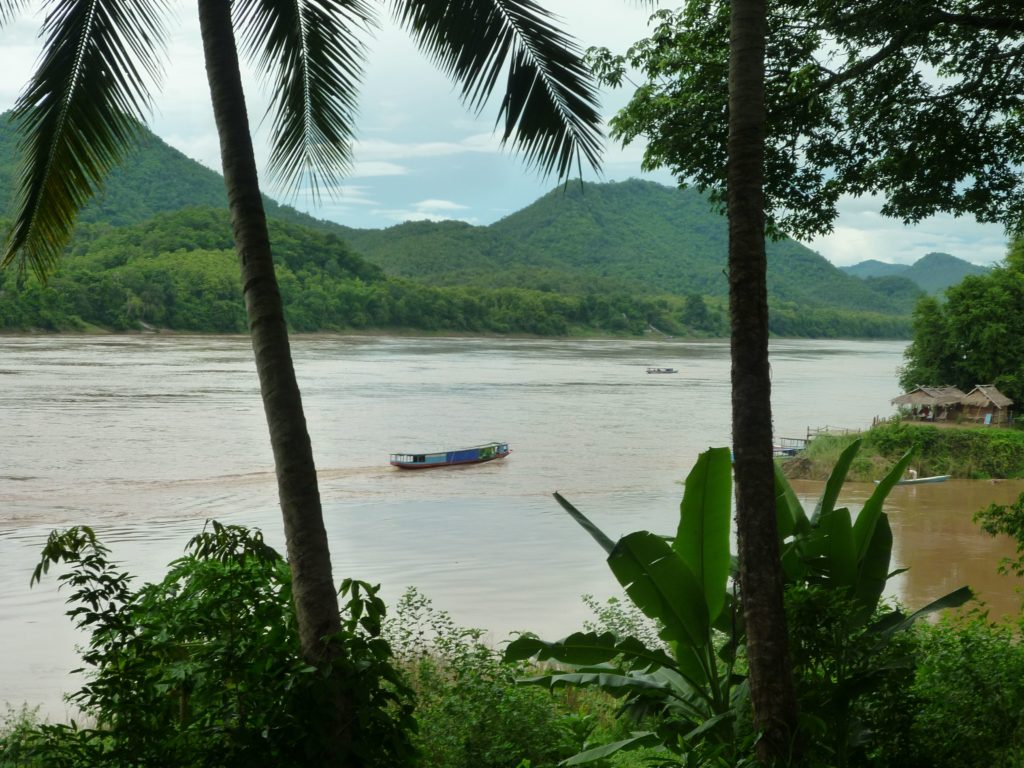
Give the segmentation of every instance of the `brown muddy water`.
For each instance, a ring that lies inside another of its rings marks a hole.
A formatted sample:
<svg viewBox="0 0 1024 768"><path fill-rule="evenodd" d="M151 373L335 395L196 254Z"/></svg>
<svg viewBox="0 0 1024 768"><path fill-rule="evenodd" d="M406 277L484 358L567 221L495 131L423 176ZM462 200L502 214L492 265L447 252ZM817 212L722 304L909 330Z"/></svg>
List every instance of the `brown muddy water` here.
<svg viewBox="0 0 1024 768"><path fill-rule="evenodd" d="M380 582L389 601L414 585L462 625L487 628L496 642L522 628L553 638L577 629L588 616L579 596L587 592L601 599L619 592L598 548L555 504L550 494L558 489L613 537L642 528L664 533L674 531L682 480L701 449L729 444L729 345L719 342L586 340L576 341L319 336L296 338L293 349L315 452L336 576ZM56 526L91 524L125 567L143 579L156 580L208 518L260 527L272 545L283 548L270 453L249 343L244 337L0 337L0 409L5 437L0 465L0 701L37 703L53 719L68 715L61 694L75 685L76 641L52 574L31 590L28 581L46 536ZM968 582L1000 613L1017 609L1013 583L995 576L996 562L1013 548L980 534L970 521L974 511L993 501L1011 502L1024 488L1021 483L954 482L894 490L889 508L895 539L894 565L912 567L892 588L911 607ZM777 436L802 437L810 426L862 427L890 410L903 343L840 341L777 341L772 344L773 408ZM514 452L507 460L474 467L410 473L388 467L388 452L456 448L493 440L509 441ZM842 499L855 508L872 487L850 484ZM820 486L798 483L798 490L811 505ZM647 366L677 368L678 375L647 375Z"/></svg>

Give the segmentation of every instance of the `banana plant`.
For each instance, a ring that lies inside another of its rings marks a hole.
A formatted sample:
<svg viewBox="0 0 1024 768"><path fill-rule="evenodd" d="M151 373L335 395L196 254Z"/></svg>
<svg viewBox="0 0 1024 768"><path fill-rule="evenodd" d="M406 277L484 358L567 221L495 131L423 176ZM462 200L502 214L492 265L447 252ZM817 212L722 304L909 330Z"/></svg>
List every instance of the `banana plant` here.
<svg viewBox="0 0 1024 768"><path fill-rule="evenodd" d="M883 508L884 502L911 462L914 451L908 451L877 484L875 489L854 519L848 507L836 507L839 494L851 465L861 445L859 438L845 449L838 460L810 517L806 513L780 468L776 466L776 515L781 545L780 549L785 576L788 582L816 585L840 591L853 601L855 608L854 623L866 623L874 616L888 580L904 569L890 570L893 539L888 517ZM962 587L908 616L897 610L886 616L882 627L888 630L904 628L925 613L961 605L973 596L970 589Z"/></svg>
<svg viewBox="0 0 1024 768"><path fill-rule="evenodd" d="M554 494L559 504L606 551L609 567L634 604L660 627L661 648L650 648L635 637L617 637L610 633L578 632L553 643L525 634L507 645L505 659L513 662L527 659L571 665L571 670L550 672L521 681L554 689L565 686L592 686L624 700L619 712L638 719L656 713L657 730L636 732L630 738L587 749L564 762L570 766L596 761L623 750L654 748L679 756L694 755L702 765L734 765L740 749L734 720L747 695L747 683L735 660L744 638L738 601L729 588L736 564L728 546L732 509L732 461L728 448L712 448L702 454L686 480L677 533L669 538L638 530L615 542L561 494ZM965 586L907 616L897 609L877 618L876 614L887 580L901 571L890 571L892 532L882 504L911 461L909 452L887 473L854 520L848 508L836 508L841 487L861 443L857 440L840 457L810 517L777 466L776 470L776 515L784 573L789 585L817 585L853 601L852 623L869 624L879 643L927 613L962 604L973 595ZM859 686L843 684L841 695L855 696Z"/></svg>
<svg viewBox="0 0 1024 768"><path fill-rule="evenodd" d="M560 505L606 550L609 567L634 604L659 625L664 648L650 648L634 637L618 638L610 633L580 632L554 643L528 635L521 636L508 645L504 656L508 661L532 658L572 665L573 670L552 672L522 681L555 689L564 686L594 686L624 700L621 711L639 719L646 714L659 714L657 731L638 732L628 739L582 751L564 764L577 765L601 759L622 750L655 747L678 755L699 750L704 759L728 765L735 752L734 723L737 707L747 691L745 680L734 665L740 630L735 598L729 593L732 469L729 449L719 448L703 452L686 480L676 536L668 539L644 530L631 533L614 542L560 494L554 494Z"/></svg>

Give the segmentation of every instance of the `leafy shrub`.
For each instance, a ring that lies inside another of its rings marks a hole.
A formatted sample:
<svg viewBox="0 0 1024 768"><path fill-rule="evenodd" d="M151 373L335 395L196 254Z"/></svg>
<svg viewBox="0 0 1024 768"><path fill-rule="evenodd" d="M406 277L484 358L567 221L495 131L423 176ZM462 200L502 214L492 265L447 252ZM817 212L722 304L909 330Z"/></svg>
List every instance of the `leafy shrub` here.
<svg viewBox="0 0 1024 768"><path fill-rule="evenodd" d="M523 761L533 768L552 766L578 751L594 720L580 707L581 702L570 703L536 689L518 686L515 679L525 673L523 665L501 663L500 653L483 641L483 630L457 627L448 613L434 609L431 601L412 588L402 596L385 631L416 694L418 731L414 738L425 765L435 768L515 768Z"/></svg>
<svg viewBox="0 0 1024 768"><path fill-rule="evenodd" d="M974 768L978 766L1019 766L1024 764L1024 651L1017 628L988 624L981 615L976 615L968 622L943 621L934 626L923 626L919 631L917 680L914 688L913 759L904 763L910 768Z"/></svg>
<svg viewBox="0 0 1024 768"><path fill-rule="evenodd" d="M373 586L346 580L341 591L346 600L340 633L330 640L343 646L339 661L328 671L313 669L302 658L291 599L290 571L281 556L264 543L259 532L215 523L188 544L188 555L174 562L163 581L132 590L130 577L107 559L108 551L85 526L51 534L33 579L38 579L52 564L67 563L72 569L58 580L72 589L69 615L91 635L82 656L89 681L70 697L96 724L88 729L74 723L36 726L21 742L26 753L46 765L69 766L301 766L326 763L326 704L333 686L345 686L360 720L352 750L360 766L396 766L408 763L413 753L407 733L413 725L409 692L391 663L390 649L379 633L384 607Z"/></svg>

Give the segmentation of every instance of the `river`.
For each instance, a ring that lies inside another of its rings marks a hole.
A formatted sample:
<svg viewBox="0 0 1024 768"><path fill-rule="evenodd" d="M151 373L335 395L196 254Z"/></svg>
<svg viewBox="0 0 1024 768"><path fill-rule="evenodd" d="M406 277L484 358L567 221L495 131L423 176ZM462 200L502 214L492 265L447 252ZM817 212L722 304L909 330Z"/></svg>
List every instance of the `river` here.
<svg viewBox="0 0 1024 768"><path fill-rule="evenodd" d="M559 340L314 336L294 338L293 351L317 463L336 576L379 582L390 601L413 584L462 625L487 628L495 642L522 628L553 638L578 628L588 616L579 596L587 592L602 599L618 591L598 548L556 505L550 494L558 489L613 537L638 529L674 531L682 480L701 449L729 444L729 346L721 341ZM71 686L77 641L52 574L30 590L28 580L49 530L72 524L91 524L124 567L146 580L157 579L207 518L260 527L271 544L284 551L271 457L249 342L245 337L139 336L25 336L0 338L0 410L5 435L0 476L0 701L38 703L48 717L66 717L60 694ZM966 582L975 587L998 614L1017 609L1013 582L995 575L996 561L1013 549L978 532L969 518L989 501L1010 502L1024 489L1024 483L958 482L893 490L890 508L895 538L894 565L911 567L891 586L912 607ZM867 427L875 415L889 415L904 344L895 342L779 340L772 342L773 414L778 437L803 437L810 426ZM515 452L506 460L468 468L405 473L387 466L388 452L453 448L494 440L508 441ZM856 508L872 486L848 484L841 499ZM811 504L821 486L801 483L797 491ZM678 375L647 375L646 366L677 367Z"/></svg>

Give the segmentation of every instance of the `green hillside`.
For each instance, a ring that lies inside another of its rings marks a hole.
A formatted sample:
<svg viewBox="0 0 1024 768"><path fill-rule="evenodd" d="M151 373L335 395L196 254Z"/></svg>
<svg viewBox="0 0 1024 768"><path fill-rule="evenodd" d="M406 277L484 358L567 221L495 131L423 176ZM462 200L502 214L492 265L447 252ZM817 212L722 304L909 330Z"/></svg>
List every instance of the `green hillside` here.
<svg viewBox="0 0 1024 768"><path fill-rule="evenodd" d="M466 284L509 285L565 291L592 290L613 284L627 291L726 296L727 224L697 191L682 190L633 179L622 183L562 185L527 207L485 228L450 222L414 222L382 230L345 230L345 236L357 251L389 272L437 285ZM786 240L768 244L770 295L774 302L898 314L908 312L903 304L840 271L822 257L794 241Z"/></svg>
<svg viewBox="0 0 1024 768"><path fill-rule="evenodd" d="M842 268L847 274L864 279L884 277L899 277L908 279L926 293L932 295L939 294L949 287L959 283L968 275L983 275L989 272L988 268L976 265L946 253L933 252L927 254L912 265L891 264L873 260L864 261L855 265ZM877 289L876 283L873 287Z"/></svg>
<svg viewBox="0 0 1024 768"><path fill-rule="evenodd" d="M909 265L888 263L873 259L870 259L851 266L842 267L841 269L852 276L864 279L868 278L887 277L903 275L909 268Z"/></svg>
<svg viewBox="0 0 1024 768"><path fill-rule="evenodd" d="M227 207L227 200L222 176L174 149L145 129L140 135L138 146L131 151L123 163L112 171L99 194L79 214L79 223L101 222L111 226L124 226L143 222L158 214L194 207ZM12 218L20 160L17 137L11 124L9 113L0 116L0 218ZM268 216L339 234L342 228L335 224L318 220L263 196Z"/></svg>
<svg viewBox="0 0 1024 768"><path fill-rule="evenodd" d="M291 326L303 331L357 328L403 328L439 331L548 334L661 332L673 335L726 335L725 223L698 194L637 180L618 184L572 184L557 189L516 214L485 228L457 222L410 222L384 230L356 230L314 218L266 199L272 241ZM93 327L126 329L150 326L203 331L244 331L222 178L144 131L139 144L81 215L65 261L46 287L9 269L0 275L0 328L62 330ZM902 337L910 333L906 302L891 289L876 289L833 268L827 261L790 240L769 246L772 331L780 335ZM6 117L0 118L0 212L12 213L18 165L16 138Z"/></svg>

